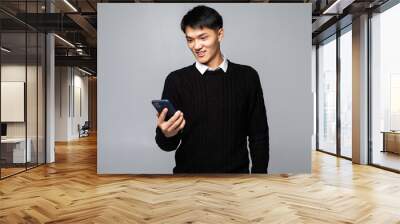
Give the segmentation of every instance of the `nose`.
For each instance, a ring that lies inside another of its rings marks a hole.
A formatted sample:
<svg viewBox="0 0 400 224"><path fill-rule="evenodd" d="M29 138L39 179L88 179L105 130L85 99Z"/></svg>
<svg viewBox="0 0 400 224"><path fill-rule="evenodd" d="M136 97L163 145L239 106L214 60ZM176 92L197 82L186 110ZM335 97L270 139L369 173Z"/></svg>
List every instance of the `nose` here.
<svg viewBox="0 0 400 224"><path fill-rule="evenodd" d="M200 41L195 40L194 47L195 50L200 50L202 47L202 43L201 45Z"/></svg>

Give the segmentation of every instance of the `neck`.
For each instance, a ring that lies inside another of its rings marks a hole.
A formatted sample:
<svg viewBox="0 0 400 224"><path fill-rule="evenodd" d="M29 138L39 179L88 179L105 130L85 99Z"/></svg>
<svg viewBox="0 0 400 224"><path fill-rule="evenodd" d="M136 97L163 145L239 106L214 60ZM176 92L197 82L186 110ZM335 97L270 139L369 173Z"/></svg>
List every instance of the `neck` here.
<svg viewBox="0 0 400 224"><path fill-rule="evenodd" d="M215 69L223 62L223 58L221 52L219 51L206 65L211 68L214 69Z"/></svg>

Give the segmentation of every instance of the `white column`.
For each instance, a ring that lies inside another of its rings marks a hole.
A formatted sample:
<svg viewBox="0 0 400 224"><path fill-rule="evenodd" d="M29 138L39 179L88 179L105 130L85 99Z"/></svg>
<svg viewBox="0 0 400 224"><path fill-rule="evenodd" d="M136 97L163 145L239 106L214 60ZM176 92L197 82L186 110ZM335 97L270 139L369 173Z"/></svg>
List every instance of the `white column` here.
<svg viewBox="0 0 400 224"><path fill-rule="evenodd" d="M353 76L352 81L352 95L353 93L352 107L352 162L359 164L368 164L368 38L368 15L363 15L353 20L352 29L353 32L352 37L352 64L353 62L352 71Z"/></svg>
<svg viewBox="0 0 400 224"><path fill-rule="evenodd" d="M46 76L47 87L46 98L47 96L46 121L46 131L47 129L46 136L46 146L47 144L46 153L46 163L51 163L55 161L55 147L54 143L55 125L55 74L54 70L55 66L55 53L54 34L47 34L46 39L47 40L46 44L47 50L46 54L47 66L47 78Z"/></svg>
<svg viewBox="0 0 400 224"><path fill-rule="evenodd" d="M50 163L55 162L55 146L54 142L55 126L55 47L54 34L50 33L46 35L46 63L47 61L46 70L46 163ZM51 1L46 1L47 12L54 12L54 7Z"/></svg>

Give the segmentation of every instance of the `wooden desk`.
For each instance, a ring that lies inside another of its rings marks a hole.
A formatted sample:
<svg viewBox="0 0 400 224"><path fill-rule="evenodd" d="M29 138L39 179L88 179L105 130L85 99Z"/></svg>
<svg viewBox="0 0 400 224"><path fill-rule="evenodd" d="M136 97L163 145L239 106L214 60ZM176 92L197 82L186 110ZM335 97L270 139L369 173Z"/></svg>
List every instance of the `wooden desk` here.
<svg viewBox="0 0 400 224"><path fill-rule="evenodd" d="M398 154L400 154L400 131L392 132L394 131L387 131L383 132L380 133L383 133L383 152L390 152Z"/></svg>

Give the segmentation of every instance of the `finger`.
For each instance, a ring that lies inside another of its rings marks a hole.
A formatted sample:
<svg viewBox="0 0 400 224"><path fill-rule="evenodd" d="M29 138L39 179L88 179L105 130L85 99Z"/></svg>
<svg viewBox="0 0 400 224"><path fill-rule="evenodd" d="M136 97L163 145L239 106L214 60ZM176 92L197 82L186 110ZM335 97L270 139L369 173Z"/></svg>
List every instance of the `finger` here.
<svg viewBox="0 0 400 224"><path fill-rule="evenodd" d="M179 130L183 129L184 127L186 122L185 119L184 119L178 129Z"/></svg>
<svg viewBox="0 0 400 224"><path fill-rule="evenodd" d="M164 123L165 119L168 109L166 108L164 108L161 113L159 117L158 118L158 125L161 125L162 123L163 121Z"/></svg>
<svg viewBox="0 0 400 224"><path fill-rule="evenodd" d="M177 119L176 118L175 122L171 123L170 127L169 125L168 127L168 131L172 131L178 127L181 122L183 118L182 114L181 116L180 114Z"/></svg>
<svg viewBox="0 0 400 224"><path fill-rule="evenodd" d="M175 113L168 121L167 127L169 128L171 125L175 123L175 122L179 117L181 113L179 110L175 112Z"/></svg>
<svg viewBox="0 0 400 224"><path fill-rule="evenodd" d="M161 123L164 121L167 113L167 110L169 109L165 108L160 112L162 113L159 113L158 122Z"/></svg>
<svg viewBox="0 0 400 224"><path fill-rule="evenodd" d="M168 129L168 131L172 131L176 129L178 126L179 128L179 126L183 120L183 116L181 116L178 118L179 119L175 121L173 125L171 125Z"/></svg>

